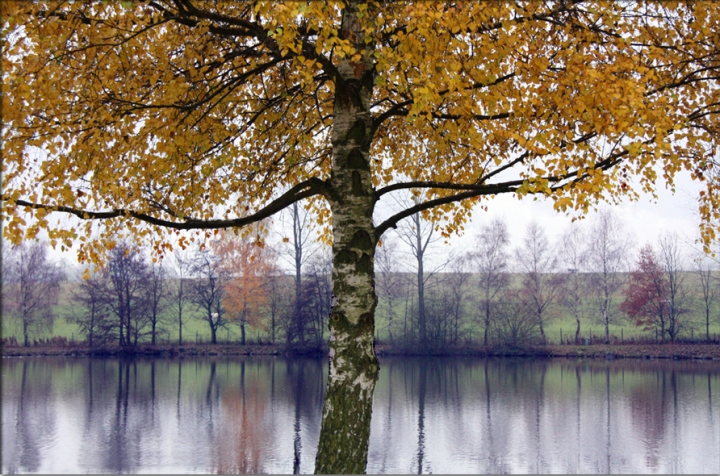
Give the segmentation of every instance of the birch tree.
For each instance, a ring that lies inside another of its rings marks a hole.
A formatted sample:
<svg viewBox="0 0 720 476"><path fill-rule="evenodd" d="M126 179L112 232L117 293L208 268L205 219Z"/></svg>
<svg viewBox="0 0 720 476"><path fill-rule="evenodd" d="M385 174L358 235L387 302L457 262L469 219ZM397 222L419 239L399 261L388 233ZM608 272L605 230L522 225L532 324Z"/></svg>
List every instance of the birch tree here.
<svg viewBox="0 0 720 476"><path fill-rule="evenodd" d="M706 186L699 202L703 236L709 244L720 214L720 195L716 183L707 180L718 144L719 6L712 2L426 2L219 2L203 0L156 0L149 2L1 2L3 57L3 118L2 212L6 235L17 243L46 229L52 243L63 249L78 243L80 260L103 261L108 243L120 232L132 234L161 254L192 239L208 239L213 229L245 227L308 199L326 239L333 247L333 292L337 299L329 321L332 355L316 467L317 472L363 472L366 463L372 398L379 367L373 348L375 307L374 247L386 231L417 212L444 224L440 233L451 234L462 227L473 205L497 194L546 196L561 211L580 215L600 201L639 194L629 183L652 192L659 169L671 186L676 172L685 169ZM418 202L375 223L376 204L399 190L411 190ZM56 212L73 214L88 225L54 219Z"/></svg>
<svg viewBox="0 0 720 476"><path fill-rule="evenodd" d="M591 278L592 288L596 294L597 308L600 312L605 336L605 343L609 345L609 326L612 320L612 305L623 284L623 277L621 273L627 269L627 261L631 246L631 240L616 216L609 211L604 211L598 214L591 228L588 252L588 260L591 270Z"/></svg>

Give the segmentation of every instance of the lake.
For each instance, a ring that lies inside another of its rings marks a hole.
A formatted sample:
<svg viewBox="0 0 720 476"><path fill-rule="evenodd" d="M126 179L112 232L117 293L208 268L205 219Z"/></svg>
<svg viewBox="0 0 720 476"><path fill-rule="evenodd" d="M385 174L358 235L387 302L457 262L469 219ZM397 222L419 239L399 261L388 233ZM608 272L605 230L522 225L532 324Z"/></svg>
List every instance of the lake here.
<svg viewBox="0 0 720 476"><path fill-rule="evenodd" d="M375 392L367 472L377 473L720 473L720 361L616 360L612 361L394 357L381 359L381 373ZM2 358L2 472L73 473L305 473L313 472L327 368L326 360L276 357L143 359L59 358Z"/></svg>

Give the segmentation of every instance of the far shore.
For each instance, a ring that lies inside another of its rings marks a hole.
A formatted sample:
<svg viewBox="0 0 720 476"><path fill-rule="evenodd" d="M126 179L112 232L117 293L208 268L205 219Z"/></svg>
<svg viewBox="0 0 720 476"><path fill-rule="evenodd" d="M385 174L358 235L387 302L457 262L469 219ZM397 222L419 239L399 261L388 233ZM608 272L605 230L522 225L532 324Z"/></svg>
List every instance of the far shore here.
<svg viewBox="0 0 720 476"><path fill-rule="evenodd" d="M379 357L394 356L447 356L551 358L555 357L568 358L609 359L623 358L642 359L691 359L720 360L720 345L701 343L677 343L673 344L633 344L607 345L603 344L581 345L551 345L520 348L449 347L433 351L421 351L416 349L392 347L385 344L376 344L376 352ZM327 355L327 348L305 347L288 347L279 344L255 345L223 344L167 344L153 345L145 344L130 348L124 348L117 346L98 348L79 343L65 346L2 346L2 357L65 356L115 356L119 357L142 356L164 357L201 356L217 357L222 356L320 356Z"/></svg>

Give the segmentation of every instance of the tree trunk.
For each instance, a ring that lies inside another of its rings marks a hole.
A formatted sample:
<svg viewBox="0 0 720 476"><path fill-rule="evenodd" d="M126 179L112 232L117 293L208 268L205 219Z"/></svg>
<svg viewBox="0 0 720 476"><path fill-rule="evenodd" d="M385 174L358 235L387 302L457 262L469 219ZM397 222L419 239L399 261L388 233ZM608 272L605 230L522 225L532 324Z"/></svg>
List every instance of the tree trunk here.
<svg viewBox="0 0 720 476"><path fill-rule="evenodd" d="M246 342L246 333L245 322L243 321L241 321L241 345L243 345L244 346Z"/></svg>
<svg viewBox="0 0 720 476"><path fill-rule="evenodd" d="M374 352L374 319L377 300L374 288L374 257L377 240L372 219L374 201L369 154L372 137L372 120L370 108L374 78L371 51L366 49L359 62L341 61L337 68L341 78L336 78L332 143L333 148L332 171L327 194L332 214L333 230L333 292L335 297L329 318L330 338L330 365L315 469L316 473L364 473L367 461L373 393L380 368ZM343 11L340 36L351 40L360 48L366 48L356 5L351 2Z"/></svg>
<svg viewBox="0 0 720 476"><path fill-rule="evenodd" d="M216 334L216 327L215 327L212 322L210 325L211 335L211 344L215 344L217 343ZM212 320L212 317L209 318Z"/></svg>
<svg viewBox="0 0 720 476"><path fill-rule="evenodd" d="M579 317L576 313L576 320L577 326L575 336L575 343L577 344L581 343L580 342L581 323Z"/></svg>
<svg viewBox="0 0 720 476"><path fill-rule="evenodd" d="M182 318L182 311L180 308L179 313L179 345L182 345L183 341L182 332L183 325Z"/></svg>
<svg viewBox="0 0 720 476"><path fill-rule="evenodd" d="M23 325L24 346L27 347L29 346L29 324L27 318L24 317L23 320L22 327Z"/></svg>
<svg viewBox="0 0 720 476"><path fill-rule="evenodd" d="M603 310L603 319L605 331L605 344L609 344L609 317L607 308L606 306Z"/></svg>
<svg viewBox="0 0 720 476"><path fill-rule="evenodd" d="M419 214L412 217L415 222L415 233L417 252L417 276L418 298L418 320L420 344L423 348L427 348L428 344L425 306L424 291L424 250L422 241L421 224Z"/></svg>
<svg viewBox="0 0 720 476"><path fill-rule="evenodd" d="M710 339L709 327L710 315L710 311L709 307L706 307L706 339L709 343Z"/></svg>
<svg viewBox="0 0 720 476"><path fill-rule="evenodd" d="M183 299L182 292L183 292L182 287L182 277L179 284L180 288L178 295L178 310L179 332L179 345L182 345L183 341L182 333L183 329L182 310L182 297Z"/></svg>
<svg viewBox="0 0 720 476"><path fill-rule="evenodd" d="M485 305L484 333L483 338L483 344L486 348L488 344L488 338L490 322L490 306L489 297L486 292Z"/></svg>

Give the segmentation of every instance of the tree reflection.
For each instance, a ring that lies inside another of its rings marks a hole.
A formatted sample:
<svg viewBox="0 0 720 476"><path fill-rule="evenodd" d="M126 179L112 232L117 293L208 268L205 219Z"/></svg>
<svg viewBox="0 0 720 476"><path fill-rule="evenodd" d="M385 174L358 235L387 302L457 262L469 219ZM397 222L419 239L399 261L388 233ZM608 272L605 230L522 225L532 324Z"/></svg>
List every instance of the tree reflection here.
<svg viewBox="0 0 720 476"><path fill-rule="evenodd" d="M47 406L41 404L49 394L51 386L49 382L40 381L36 378L32 378L27 374L32 373L31 362L23 361L22 366L19 401L16 417L16 439L13 449L17 454L17 466L13 472L37 472L40 465L40 448L48 433L53 434L54 421Z"/></svg>
<svg viewBox="0 0 720 476"><path fill-rule="evenodd" d="M673 362L484 360L397 358L385 360L376 391L368 471L390 473L471 471L476 473L579 472L713 472L718 466L718 364ZM3 473L52 471L105 473L164 472L302 473L312 471L321 420L325 371L320 361L297 359L226 359L205 360L31 359L3 360ZM694 454L708 455L699 462ZM51 460L62 453L63 461Z"/></svg>
<svg viewBox="0 0 720 476"><path fill-rule="evenodd" d="M221 399L221 428L219 432L217 448L217 472L221 474L258 474L263 472L264 454L264 442L268 438L267 427L263 421L267 405L267 395L262 395L262 390L255 385L242 385L238 388L232 388L224 391Z"/></svg>
<svg viewBox="0 0 720 476"><path fill-rule="evenodd" d="M420 364L419 374L418 397L419 404L418 407L418 446L417 455L418 467L417 474L422 474L423 470L423 460L425 449L425 399L427 387L427 366L425 361L421 361Z"/></svg>

